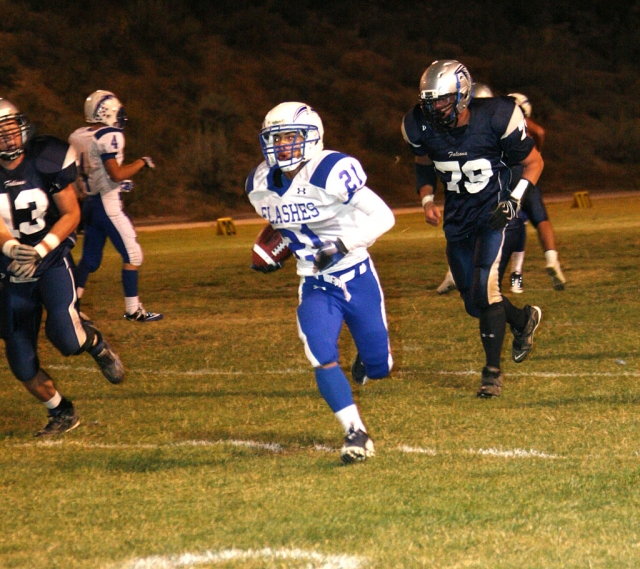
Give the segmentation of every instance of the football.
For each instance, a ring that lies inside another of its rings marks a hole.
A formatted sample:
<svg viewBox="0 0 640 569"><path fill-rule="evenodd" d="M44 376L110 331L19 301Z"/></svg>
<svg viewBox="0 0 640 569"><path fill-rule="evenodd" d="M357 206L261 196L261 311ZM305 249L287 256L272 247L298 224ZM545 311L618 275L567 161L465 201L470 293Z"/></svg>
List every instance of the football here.
<svg viewBox="0 0 640 569"><path fill-rule="evenodd" d="M269 223L259 233L254 243L252 253L252 268L266 272L280 268L281 264L293 253L287 246L279 232L273 228Z"/></svg>

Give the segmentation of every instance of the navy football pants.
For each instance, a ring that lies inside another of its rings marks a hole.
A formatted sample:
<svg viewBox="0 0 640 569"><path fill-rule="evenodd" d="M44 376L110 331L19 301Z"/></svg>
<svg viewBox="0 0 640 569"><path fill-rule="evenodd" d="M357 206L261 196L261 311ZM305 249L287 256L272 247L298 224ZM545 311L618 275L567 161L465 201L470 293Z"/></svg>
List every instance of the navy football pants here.
<svg viewBox="0 0 640 569"><path fill-rule="evenodd" d="M85 342L87 337L74 305L76 300L75 287L71 269L65 259L64 264L47 269L37 282L17 283L7 281L4 292L8 318L5 342L5 347L8 363L16 378L24 382L34 378L40 366L37 351L37 340L44 306L47 313L45 332L48 339L63 355L68 356L78 353Z"/></svg>
<svg viewBox="0 0 640 569"><path fill-rule="evenodd" d="M447 256L450 268L458 289L465 304L465 309L471 316L479 318L482 310L487 308L491 305L502 301L499 283L499 265L501 260L504 237L504 230L494 231L484 224L460 241L447 242Z"/></svg>

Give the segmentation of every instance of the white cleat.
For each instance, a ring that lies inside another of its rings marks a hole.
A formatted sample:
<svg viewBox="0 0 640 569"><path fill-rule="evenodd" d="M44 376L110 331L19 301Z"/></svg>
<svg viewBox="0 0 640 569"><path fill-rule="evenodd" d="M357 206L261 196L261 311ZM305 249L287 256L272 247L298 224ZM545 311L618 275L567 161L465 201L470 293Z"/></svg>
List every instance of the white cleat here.
<svg viewBox="0 0 640 569"><path fill-rule="evenodd" d="M458 289L452 275L451 271L449 270L446 275L443 281L437 289L438 294L447 294L452 291Z"/></svg>

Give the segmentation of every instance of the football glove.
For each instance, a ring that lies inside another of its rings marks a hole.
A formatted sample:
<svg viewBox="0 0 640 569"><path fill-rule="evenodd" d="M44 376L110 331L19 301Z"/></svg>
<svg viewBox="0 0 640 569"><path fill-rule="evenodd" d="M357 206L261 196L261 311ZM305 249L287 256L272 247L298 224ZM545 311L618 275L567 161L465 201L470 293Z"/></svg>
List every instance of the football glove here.
<svg viewBox="0 0 640 569"><path fill-rule="evenodd" d="M270 273L278 270L282 268L283 267L283 263L275 263L274 265L270 265L260 266L252 264L250 267L254 270L265 273Z"/></svg>
<svg viewBox="0 0 640 569"><path fill-rule="evenodd" d="M345 246L341 240L337 239L336 241L326 241L319 248L315 254L314 261L314 269L317 273L323 271L332 266L342 259L348 252Z"/></svg>
<svg viewBox="0 0 640 569"><path fill-rule="evenodd" d="M504 228L510 220L514 219L517 216L520 209L520 201L511 197L504 201L500 201L490 215L488 221L489 227L493 230L500 230Z"/></svg>
<svg viewBox="0 0 640 569"><path fill-rule="evenodd" d="M11 256L21 265L28 264L33 263L31 264L38 265L43 259L35 248L29 245L20 243L13 248L11 252Z"/></svg>
<svg viewBox="0 0 640 569"><path fill-rule="evenodd" d="M26 263L20 263L16 260L12 261L8 267L8 270L15 276L23 279L27 279L31 278L34 274L37 268L37 264L32 262Z"/></svg>
<svg viewBox="0 0 640 569"><path fill-rule="evenodd" d="M145 163L145 167L147 167L151 169L153 169L155 168L155 164L153 160L150 156L145 156L141 158Z"/></svg>

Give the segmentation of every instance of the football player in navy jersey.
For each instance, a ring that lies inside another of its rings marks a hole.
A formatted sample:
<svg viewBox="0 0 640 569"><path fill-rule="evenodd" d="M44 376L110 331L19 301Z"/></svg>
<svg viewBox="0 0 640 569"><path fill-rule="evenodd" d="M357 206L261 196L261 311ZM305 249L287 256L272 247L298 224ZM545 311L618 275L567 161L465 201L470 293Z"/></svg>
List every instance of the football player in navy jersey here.
<svg viewBox="0 0 640 569"><path fill-rule="evenodd" d="M86 99L84 108L85 118L89 125L75 130L69 137L69 143L76 149L83 167L81 174L85 183L87 195L82 206L82 219L84 223L84 236L82 257L75 271L78 298L82 298L89 275L100 267L104 247L108 237L122 258L123 264L121 275L124 292L125 308L124 319L136 322L151 322L161 320L164 314L146 311L138 295L138 270L143 260L143 253L132 222L123 209L121 192L132 190L133 184L130 178L145 168L154 169L155 165L151 157L145 156L125 165L123 161L125 144L124 129L127 119L123 106L111 91L97 90Z"/></svg>
<svg viewBox="0 0 640 569"><path fill-rule="evenodd" d="M124 380L124 369L120 360L98 330L91 324L82 322L75 308L76 297L73 276L68 260L69 252L75 243L74 231L81 216L73 185L76 176L75 153L68 144L49 136L32 137L32 129L27 118L9 101L0 98L0 248L0 336L4 338L8 363L14 375L34 397L44 403L49 415L48 424L35 435L42 436L63 433L78 426L78 418L71 402L58 392L50 376L41 368L37 353L37 339L44 308L46 312L45 334L53 345L65 356L76 355L86 351L94 358L104 375L113 384Z"/></svg>
<svg viewBox="0 0 640 569"><path fill-rule="evenodd" d="M517 307L501 295L498 279L505 225L518 214L520 201L527 190L537 182L543 168L543 161L531 138L527 136L523 113L512 99L503 97L473 99L472 94L472 80L467 67L455 60L440 60L431 64L420 79L420 101L403 119L402 128L403 136L415 155L417 184L427 224L436 226L441 218L440 210L433 201L437 176L441 179L445 188L444 227L449 265L468 313L479 319L481 337L486 359L477 396L490 398L500 395L504 377L501 368L501 351L508 322L513 333L512 358L517 363L524 361L533 346L533 337L541 319L541 309L536 306ZM520 163L524 168L522 179L510 192L511 171L507 163Z"/></svg>
<svg viewBox="0 0 640 569"><path fill-rule="evenodd" d="M366 186L367 177L359 161L349 155L323 149L323 125L319 115L305 103L287 102L274 107L266 116L259 136L265 160L248 177L245 187L249 200L259 214L279 231L295 256L300 283L297 315L299 336L304 345L305 353L314 368L319 391L343 427L346 437L340 456L344 463L364 460L374 454L374 445L355 405L349 383L339 365L338 340L342 324L346 323L354 339L358 353L351 370L354 381L362 386L369 379L381 379L389 374L392 364L383 295L376 270L366 248L395 224L394 215L382 199Z"/></svg>

